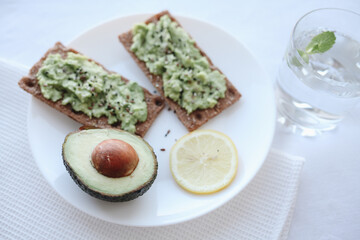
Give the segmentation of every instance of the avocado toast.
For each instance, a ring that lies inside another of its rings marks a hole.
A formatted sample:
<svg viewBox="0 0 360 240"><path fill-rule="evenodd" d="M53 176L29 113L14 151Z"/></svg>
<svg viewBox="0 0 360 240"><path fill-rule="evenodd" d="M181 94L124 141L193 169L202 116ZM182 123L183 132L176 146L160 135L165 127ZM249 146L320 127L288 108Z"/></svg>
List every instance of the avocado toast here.
<svg viewBox="0 0 360 240"><path fill-rule="evenodd" d="M80 123L84 125L99 128L107 128L109 127L121 129L121 121L114 122L110 122L108 116L90 117L82 111L74 110L71 104L64 104L65 98L65 93L57 100L55 102L53 96L49 96L45 97L43 92L39 83L39 70L41 70L45 62L49 56L60 55L63 60L69 55L83 56L80 53L73 49L68 48L58 42L55 46L48 50L44 56L30 69L29 75L22 78L19 82L19 86L23 89L42 101ZM136 122L134 132L139 136L143 137L164 106L164 102L162 97L151 94L148 90L140 87L143 92L143 99L146 104L147 115L143 117L142 121ZM100 64L91 59L87 59L91 64L95 64L97 68L101 68L105 72L111 74L116 74L106 69ZM121 80L126 84L129 83L129 80L121 76ZM81 79L81 75L80 80L86 83L87 79ZM108 89L112 90L111 85ZM110 110L113 112L116 110Z"/></svg>
<svg viewBox="0 0 360 240"><path fill-rule="evenodd" d="M135 34L137 29L142 28L146 31L150 31L155 28L152 34L160 34L160 43L154 42L154 45L162 47L163 39L172 34L179 29L185 33L181 26L173 16L167 11L163 11L150 18L141 26L119 35L119 40L124 46L151 82L164 97L169 106L177 115L179 119L190 132L198 128L230 106L240 99L241 95L228 79L222 73L219 69L215 67L207 55L201 50L190 36L186 34L188 44L192 49L193 54L198 56L194 58L195 66L191 61L188 65L187 60L178 60L183 55L175 45L181 45L172 40L168 41L169 45L162 48L165 53L160 56L165 58L163 65L159 67L153 64L152 55L145 55L141 56L138 52L143 52L144 48L149 48L149 44L146 43L148 36L143 37L140 41ZM175 74L166 75L169 68L168 61L172 61L174 58L175 68L179 66L182 75L187 74L194 76L194 72L198 66L204 65L206 66L197 71L195 77L191 79L187 79L175 76ZM172 23L166 23L166 26L170 26L169 33L162 34L165 23L161 23L169 17ZM200 90L190 89L191 95L185 93L184 89L191 85L196 85ZM198 100L200 95L205 96L206 100ZM157 29L156 23L162 24L161 28ZM142 50L142 44L147 44ZM180 81L170 81L174 78ZM207 81L214 77L215 80ZM152 36L154 39L158 36ZM206 82L201 85L202 81ZM178 88L177 92L173 91ZM156 68L160 68L159 72ZM141 43L135 43L136 41Z"/></svg>

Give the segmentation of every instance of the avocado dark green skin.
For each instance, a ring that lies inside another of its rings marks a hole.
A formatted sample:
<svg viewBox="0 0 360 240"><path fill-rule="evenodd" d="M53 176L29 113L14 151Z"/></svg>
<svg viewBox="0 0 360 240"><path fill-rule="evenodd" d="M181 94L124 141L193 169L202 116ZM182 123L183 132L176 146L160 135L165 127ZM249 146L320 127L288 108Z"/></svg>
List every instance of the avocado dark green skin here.
<svg viewBox="0 0 360 240"><path fill-rule="evenodd" d="M76 133L82 130L77 130L79 131L72 132L67 135L62 146L62 156L65 167L68 172L76 184L85 192L91 196L101 200L112 202L124 202L132 200L137 198L143 195L151 187L157 176L158 166L157 157L152 148L146 141L141 138L141 140L145 142L151 150L155 161L154 172L150 180L143 184L143 185L132 191L121 195L111 195L92 190L83 182L78 178L75 172L70 166L66 160L64 156L64 145L69 135ZM118 131L123 131L121 130L115 129ZM139 138L141 137L135 136Z"/></svg>

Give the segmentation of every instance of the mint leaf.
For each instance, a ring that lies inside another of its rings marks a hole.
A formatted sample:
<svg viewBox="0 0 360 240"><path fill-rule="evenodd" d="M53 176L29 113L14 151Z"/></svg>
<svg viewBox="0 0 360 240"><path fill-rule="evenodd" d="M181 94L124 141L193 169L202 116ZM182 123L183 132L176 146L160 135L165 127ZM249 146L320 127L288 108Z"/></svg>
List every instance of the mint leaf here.
<svg viewBox="0 0 360 240"><path fill-rule="evenodd" d="M297 50L299 54L308 65L309 62L309 55L317 53L323 53L329 50L335 44L336 38L334 32L328 31L319 34L314 37L313 38L307 46L305 50L305 51L298 49Z"/></svg>
<svg viewBox="0 0 360 240"><path fill-rule="evenodd" d="M309 54L319 53L323 53L327 51L334 45L336 38L334 32L328 31L324 32L323 32L315 36L307 46L306 49L306 53Z"/></svg>

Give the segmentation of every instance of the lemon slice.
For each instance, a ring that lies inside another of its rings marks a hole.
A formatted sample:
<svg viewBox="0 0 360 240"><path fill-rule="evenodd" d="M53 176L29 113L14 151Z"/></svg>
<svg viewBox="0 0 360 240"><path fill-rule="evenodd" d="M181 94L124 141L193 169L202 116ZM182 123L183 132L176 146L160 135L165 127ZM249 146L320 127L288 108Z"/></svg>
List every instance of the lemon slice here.
<svg viewBox="0 0 360 240"><path fill-rule="evenodd" d="M216 192L228 186L232 181L236 175L238 162L238 156L236 148L234 144L230 138L221 132L210 130L196 130L184 136L176 142L176 143L172 148L170 154L170 166L172 174L176 182L184 189L194 193L203 194L207 194Z"/></svg>

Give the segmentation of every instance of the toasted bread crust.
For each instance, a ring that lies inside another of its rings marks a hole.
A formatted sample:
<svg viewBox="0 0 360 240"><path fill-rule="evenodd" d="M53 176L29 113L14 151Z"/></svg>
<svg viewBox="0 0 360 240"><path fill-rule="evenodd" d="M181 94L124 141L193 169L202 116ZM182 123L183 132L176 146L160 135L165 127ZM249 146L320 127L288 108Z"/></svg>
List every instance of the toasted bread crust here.
<svg viewBox="0 0 360 240"><path fill-rule="evenodd" d="M41 68L42 64L49 54L59 53L62 57L66 57L68 52L79 53L78 51L66 47L59 42L57 42L54 47L48 50L45 54L29 71L29 75L22 78L18 83L20 87L40 100L52 107L65 114L76 121L84 125L99 128L107 128L111 127L121 129L121 123L117 123L116 125L112 125L108 124L108 120L105 116L98 118L89 118L86 114L79 112L73 111L71 105L62 105L60 100L54 102L46 98L42 95L40 87L37 80L36 75L40 68ZM162 97L152 94L147 90L143 88L144 92L145 100L147 104L148 116L145 122L140 122L136 124L136 134L142 137L144 136L150 127L157 116L164 107L164 101ZM108 72L113 73L95 61L90 59L90 60L101 66ZM123 81L128 82L129 80L123 77L122 78Z"/></svg>
<svg viewBox="0 0 360 240"><path fill-rule="evenodd" d="M237 90L227 78L225 78L226 84L227 89L225 93L225 98L219 99L217 104L212 108L201 110L196 110L190 114L187 114L186 110L177 103L164 95L162 77L159 75L152 74L146 66L145 62L141 61L130 49L133 42L132 40L133 36L132 34L132 30L129 31L118 36L120 41L151 82L164 98L167 103L170 107L176 114L179 119L190 132L198 128L209 120L217 115L240 99L241 95ZM160 19L160 17L167 14L172 20L176 22L181 26L179 22L167 11L163 11L153 16L144 22L147 24L152 22L155 23ZM219 69L215 67L210 59L199 47L195 42L195 45L200 51L203 56L206 57L210 64L211 69L216 70L222 73Z"/></svg>

